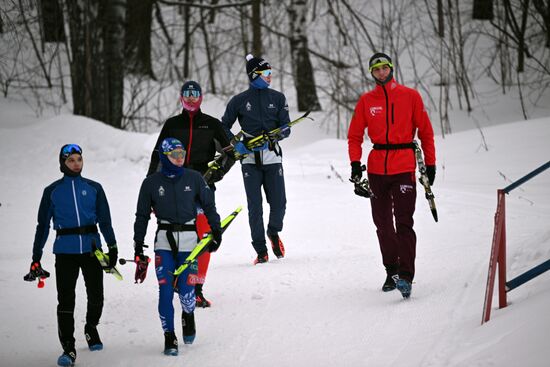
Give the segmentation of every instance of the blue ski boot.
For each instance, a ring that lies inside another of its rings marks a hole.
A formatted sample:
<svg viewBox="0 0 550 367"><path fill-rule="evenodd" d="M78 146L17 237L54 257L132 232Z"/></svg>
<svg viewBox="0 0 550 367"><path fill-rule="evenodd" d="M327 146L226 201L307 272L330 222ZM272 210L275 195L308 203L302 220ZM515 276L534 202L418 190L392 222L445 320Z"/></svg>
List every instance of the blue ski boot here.
<svg viewBox="0 0 550 367"><path fill-rule="evenodd" d="M399 278L396 282L396 287L401 293L403 297L403 298L407 299L410 297L411 293L412 286L411 282L405 279L404 279Z"/></svg>
<svg viewBox="0 0 550 367"><path fill-rule="evenodd" d="M72 350L68 350L64 351L62 355L58 358L57 363L58 366L74 366L74 365L76 358L76 352L74 348Z"/></svg>
<svg viewBox="0 0 550 367"><path fill-rule="evenodd" d="M91 351L98 351L103 349L103 345L101 341L96 327L86 324L84 330L86 340L88 344L90 352Z"/></svg>
<svg viewBox="0 0 550 367"><path fill-rule="evenodd" d="M170 356L177 356L178 354L178 342L175 334L172 330L172 332L166 332L164 333L165 339L165 343L164 354Z"/></svg>

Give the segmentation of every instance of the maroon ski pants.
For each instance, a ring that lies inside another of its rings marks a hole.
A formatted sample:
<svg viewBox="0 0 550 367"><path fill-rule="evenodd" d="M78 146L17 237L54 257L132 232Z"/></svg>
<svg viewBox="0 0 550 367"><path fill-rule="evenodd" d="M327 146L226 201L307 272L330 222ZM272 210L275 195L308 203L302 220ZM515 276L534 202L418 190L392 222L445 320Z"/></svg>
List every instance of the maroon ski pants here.
<svg viewBox="0 0 550 367"><path fill-rule="evenodd" d="M371 204L373 220L376 227L383 263L389 273L397 272L399 276L412 282L415 271L416 235L413 229L413 215L415 210L416 196L416 184L414 171L392 175L386 175L368 174L370 185L375 197L371 199Z"/></svg>

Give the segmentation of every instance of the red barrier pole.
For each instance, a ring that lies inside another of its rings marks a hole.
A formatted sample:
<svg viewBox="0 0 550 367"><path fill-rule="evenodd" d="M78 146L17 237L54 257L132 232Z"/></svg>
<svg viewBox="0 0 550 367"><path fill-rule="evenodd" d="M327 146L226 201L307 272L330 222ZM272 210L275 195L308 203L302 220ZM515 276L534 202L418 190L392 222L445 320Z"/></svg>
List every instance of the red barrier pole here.
<svg viewBox="0 0 550 367"><path fill-rule="evenodd" d="M505 194L504 190L498 190L498 195L502 198L501 211L501 224L500 222L501 237L499 253L498 261L499 273L499 308L505 308L507 305L507 295L505 287L506 283L506 225Z"/></svg>
<svg viewBox="0 0 550 367"><path fill-rule="evenodd" d="M497 190L497 209L495 214L493 238L490 258L484 304L481 324L490 320L490 316L491 310L496 270L498 264L499 256L502 240L502 222L504 194L501 190Z"/></svg>

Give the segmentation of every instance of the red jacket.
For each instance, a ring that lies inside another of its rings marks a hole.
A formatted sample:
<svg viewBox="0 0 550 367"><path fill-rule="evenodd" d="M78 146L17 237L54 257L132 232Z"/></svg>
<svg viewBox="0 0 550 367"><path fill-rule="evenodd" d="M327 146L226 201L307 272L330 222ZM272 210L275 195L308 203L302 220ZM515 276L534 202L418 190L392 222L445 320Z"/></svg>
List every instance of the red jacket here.
<svg viewBox="0 0 550 367"><path fill-rule="evenodd" d="M426 165L435 165L436 159L433 129L421 97L417 91L399 84L393 79L384 86L377 85L375 89L362 95L357 104L350 125L348 133L348 148L350 161L361 161L362 153L362 146L365 130L373 144L403 144L412 142L417 132L424 155ZM368 157L367 168L368 173L389 175L407 172L414 172L417 167L413 149L385 150L376 150L372 149Z"/></svg>

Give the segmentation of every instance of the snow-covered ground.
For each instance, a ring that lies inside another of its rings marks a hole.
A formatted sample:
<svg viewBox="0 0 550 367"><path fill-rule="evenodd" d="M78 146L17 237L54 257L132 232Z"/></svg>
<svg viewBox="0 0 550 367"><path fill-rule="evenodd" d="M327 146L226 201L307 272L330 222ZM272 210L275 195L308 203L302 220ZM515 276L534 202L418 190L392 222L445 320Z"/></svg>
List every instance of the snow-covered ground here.
<svg viewBox="0 0 550 367"><path fill-rule="evenodd" d="M423 195L419 190L415 220L417 238L417 271L411 299L405 302L397 291L386 293L379 291L385 277L368 200L354 195L350 182L346 140L324 139L311 121L295 126L292 137L283 143L288 204L283 237L288 257L259 266L252 266L253 254L245 209L226 233L221 249L213 256L204 293L213 301L213 308L196 310L198 336L193 346L181 346L179 357L163 356L163 337L157 313L157 289L154 271L150 270L144 285L133 284L133 266L119 267L126 279L120 282L106 275L105 306L99 330L106 348L100 352L88 352L84 338L85 290L81 279L78 285L76 318L77 366L260 366L267 367L300 366L548 366L547 348L550 325L550 272L509 293L509 308L493 311L490 323L480 326L496 202L496 191L550 160L550 117L490 127L482 130L489 149L485 151L480 130L468 130L437 140L438 168L434 189L439 213L439 223L434 223ZM109 201L121 257L132 257L133 222L137 195L156 136L119 131L93 120L69 115L37 120L21 106L2 100L0 114L0 283L2 288L0 307L0 366L54 366L61 349L57 338L55 281L52 275L42 290L22 280L30 263L38 205L44 187L59 177L58 150L63 143L78 143L84 148L84 176L102 183ZM550 171L546 171L507 196L508 279L550 258ZM238 164L218 186L217 203L222 217L246 201ZM52 232L42 262L45 268L54 274L54 257L51 253ZM155 225L151 221L148 239L151 244Z"/></svg>

